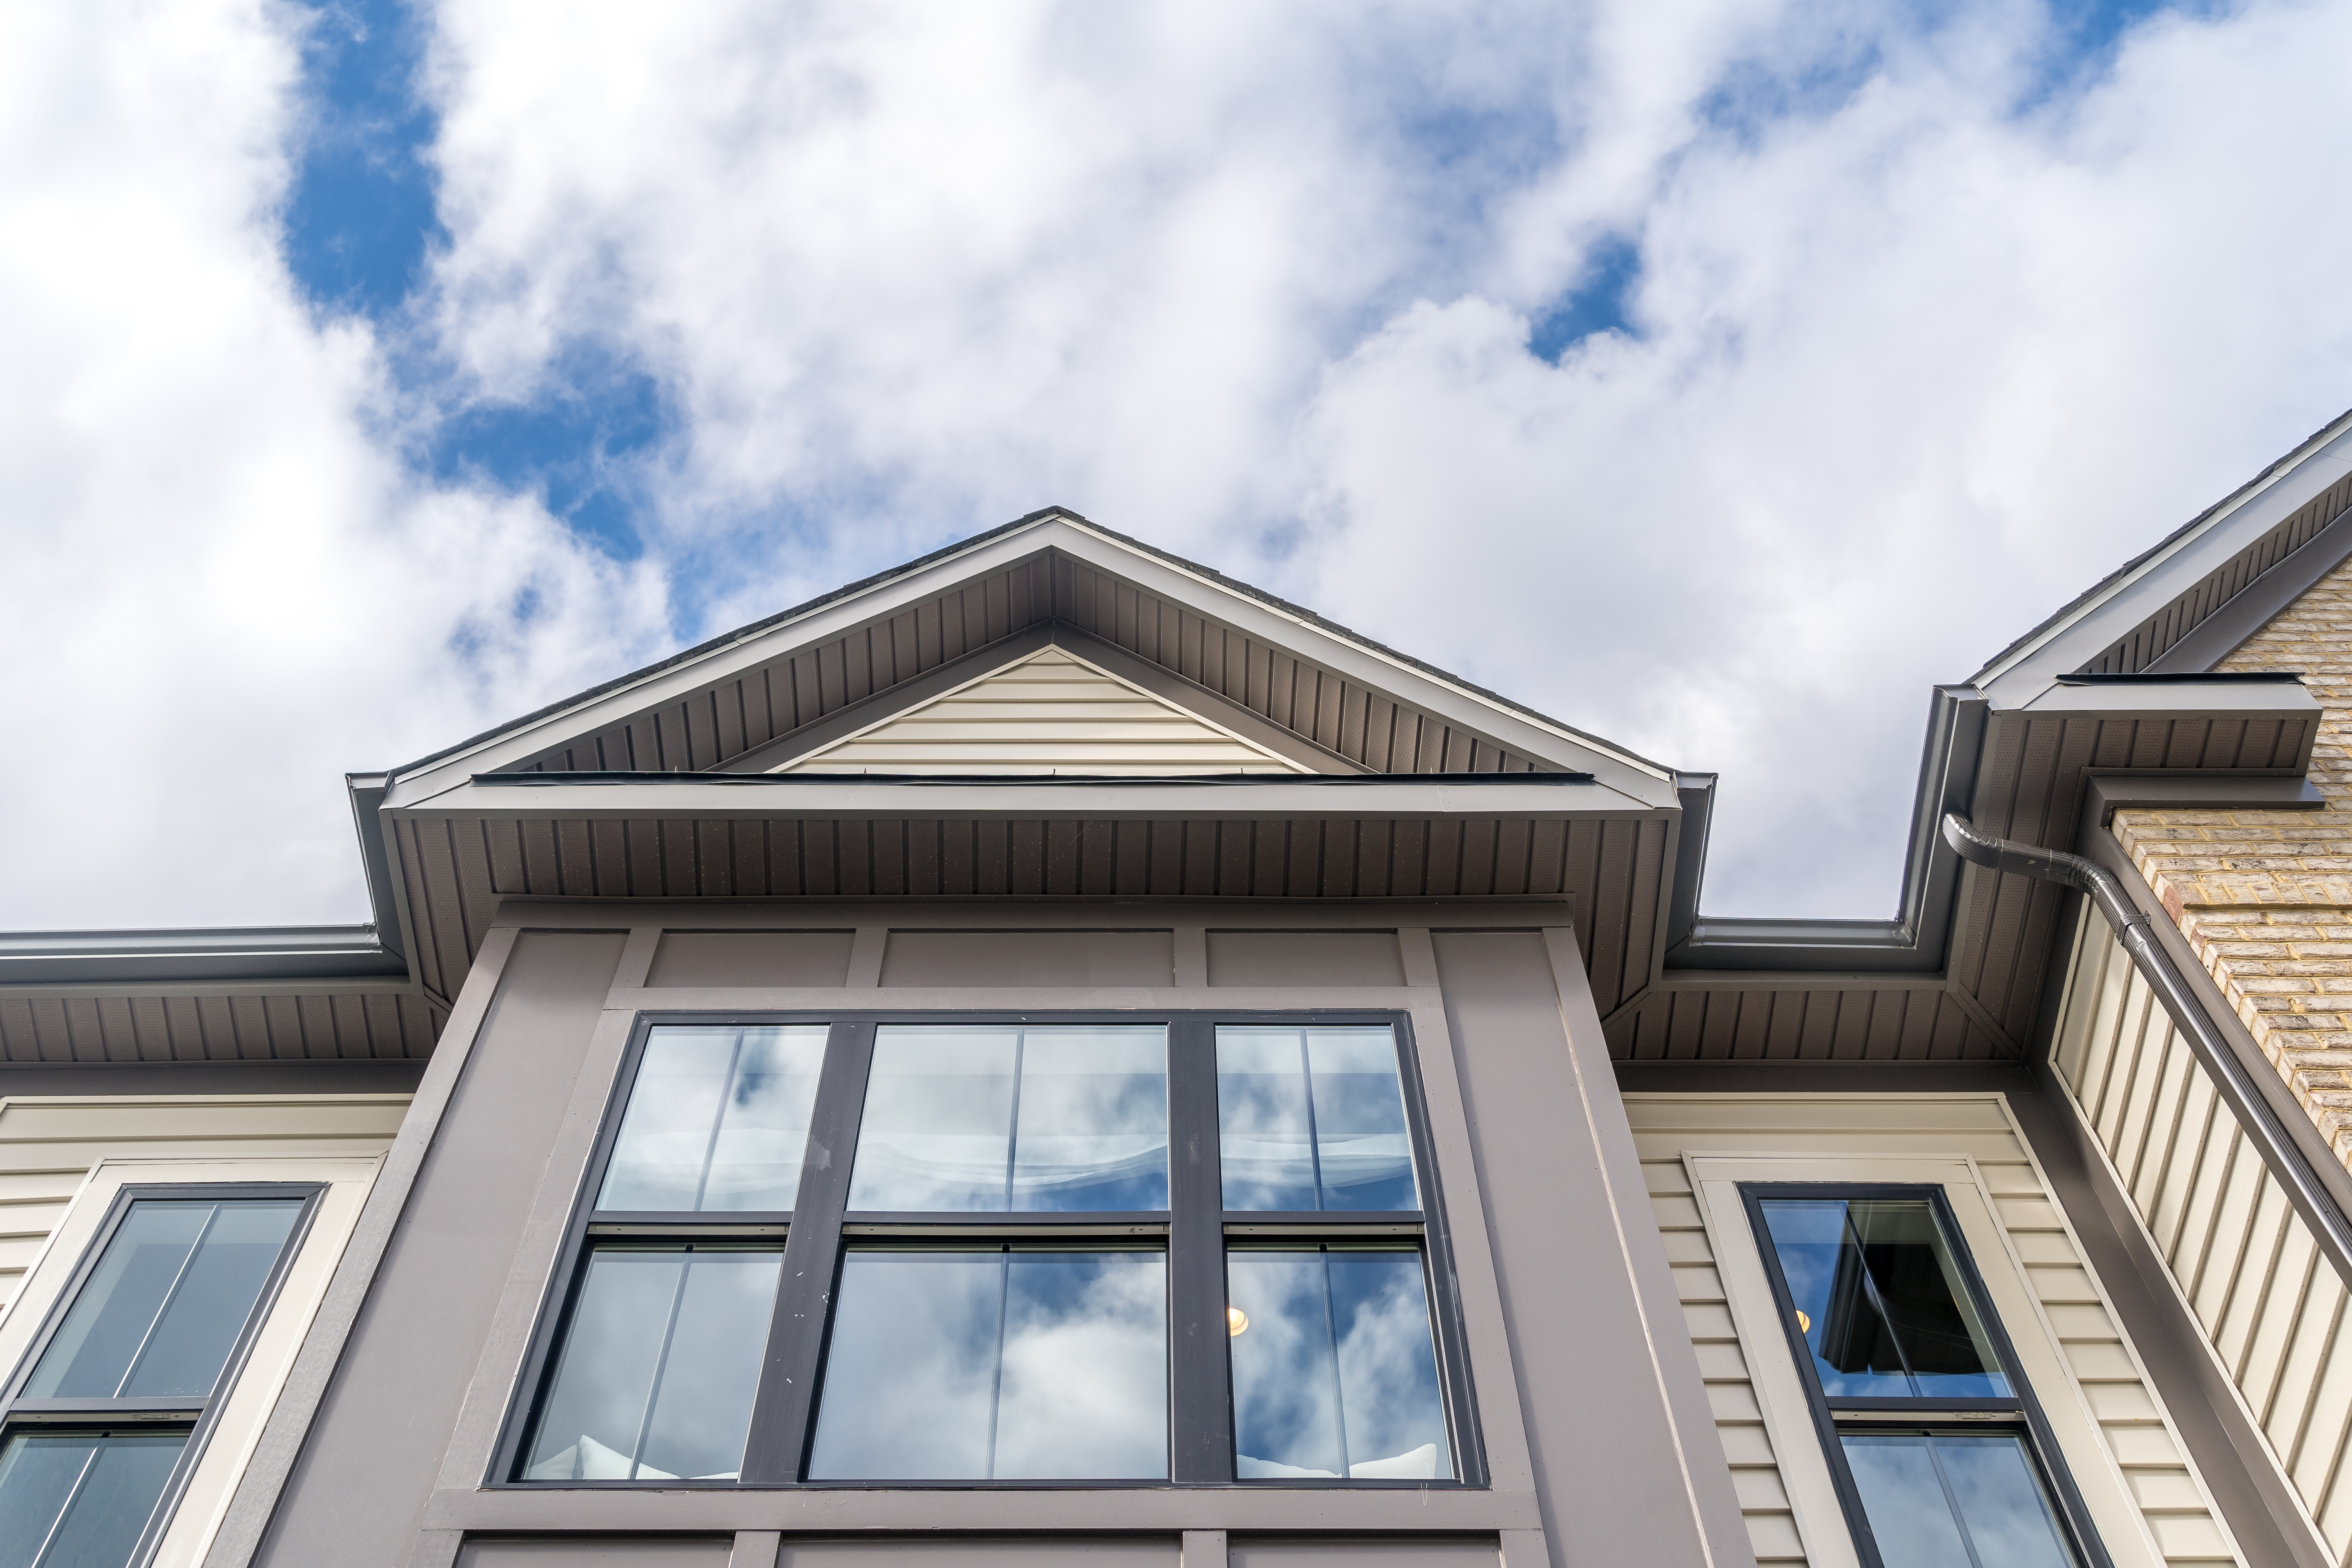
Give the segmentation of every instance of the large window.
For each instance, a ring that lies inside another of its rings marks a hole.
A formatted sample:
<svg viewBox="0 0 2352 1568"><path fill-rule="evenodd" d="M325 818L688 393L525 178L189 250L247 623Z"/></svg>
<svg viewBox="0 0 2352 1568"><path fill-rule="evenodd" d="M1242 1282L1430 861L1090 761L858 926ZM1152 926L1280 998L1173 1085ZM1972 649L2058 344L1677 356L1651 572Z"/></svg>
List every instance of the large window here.
<svg viewBox="0 0 2352 1568"><path fill-rule="evenodd" d="M517 1484L1014 1485L1042 1483L1391 1485L1481 1479L1409 1039L1399 1017L866 1016L824 1021L647 1021L639 1027L589 1181L499 1474Z"/></svg>
<svg viewBox="0 0 2352 1568"><path fill-rule="evenodd" d="M1822 1186L1777 1183L1741 1189L1862 1561L1871 1568L2079 1568L2106 1562L1963 1246L1939 1188Z"/></svg>
<svg viewBox="0 0 2352 1568"><path fill-rule="evenodd" d="M318 1187L126 1187L67 1292L12 1377L0 1413L0 1564L74 1564L78 1568L123 1568L150 1555L159 1533L304 1226Z"/></svg>

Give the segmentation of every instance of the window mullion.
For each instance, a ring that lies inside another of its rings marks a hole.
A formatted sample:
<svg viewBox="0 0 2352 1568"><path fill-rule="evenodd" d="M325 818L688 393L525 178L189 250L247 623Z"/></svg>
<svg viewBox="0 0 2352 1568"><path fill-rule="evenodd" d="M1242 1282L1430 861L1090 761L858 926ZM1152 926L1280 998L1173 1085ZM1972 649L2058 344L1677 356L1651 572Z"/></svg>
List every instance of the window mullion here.
<svg viewBox="0 0 2352 1568"><path fill-rule="evenodd" d="M1234 1471L1214 1029L1209 1018L1192 1015L1171 1019L1169 1044L1171 1222L1169 1243L1171 1376L1171 1478L1179 1484L1232 1482Z"/></svg>
<svg viewBox="0 0 2352 1568"><path fill-rule="evenodd" d="M835 1022L831 1027L810 1128L806 1154L782 1265L782 1276L740 1473L745 1484L781 1484L798 1480L809 1438L817 1376L827 1327L827 1306L838 1271L841 1239L856 1137L873 1052L876 1024L864 1020Z"/></svg>

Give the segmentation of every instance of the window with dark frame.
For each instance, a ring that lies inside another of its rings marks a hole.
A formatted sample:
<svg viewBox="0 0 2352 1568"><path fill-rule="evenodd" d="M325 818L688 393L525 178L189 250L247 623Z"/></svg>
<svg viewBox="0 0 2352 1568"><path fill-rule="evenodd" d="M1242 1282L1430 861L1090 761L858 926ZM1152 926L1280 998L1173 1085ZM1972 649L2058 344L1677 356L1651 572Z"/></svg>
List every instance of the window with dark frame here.
<svg viewBox="0 0 2352 1568"><path fill-rule="evenodd" d="M11 1377L0 1407L0 1562L126 1568L150 1558L307 1225L320 1189L317 1184L129 1185L118 1195L79 1267Z"/></svg>
<svg viewBox="0 0 2352 1568"><path fill-rule="evenodd" d="M944 1015L642 1018L616 1086L496 1476L525 1485L1402 1485L1483 1481L1409 1030L1402 1015Z"/></svg>
<svg viewBox="0 0 2352 1568"><path fill-rule="evenodd" d="M1848 1523L1865 1568L2107 1568L2108 1561L1956 1226L1941 1187L1796 1184L1742 1184L1742 1194Z"/></svg>

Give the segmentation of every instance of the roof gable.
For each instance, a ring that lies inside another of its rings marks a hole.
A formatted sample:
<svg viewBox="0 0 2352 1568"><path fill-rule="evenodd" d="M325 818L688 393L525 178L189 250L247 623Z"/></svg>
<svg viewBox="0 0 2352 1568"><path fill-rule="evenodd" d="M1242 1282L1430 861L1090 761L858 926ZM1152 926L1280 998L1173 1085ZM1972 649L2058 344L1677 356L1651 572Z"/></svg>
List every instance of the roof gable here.
<svg viewBox="0 0 2352 1568"><path fill-rule="evenodd" d="M1135 665L1114 673L1166 697L1162 679L1202 699L1177 704L1310 769L1379 773L1582 772L1645 806L1673 806L1676 798L1669 771L1364 639L1298 608L1062 512L1050 510L753 626L395 773L385 803L404 807L488 773L760 771L842 738L845 710L871 703L877 720L896 708L893 689L934 684L944 668L1030 637L1093 643Z"/></svg>
<svg viewBox="0 0 2352 1568"><path fill-rule="evenodd" d="M1173 776L1192 774L1308 772L1306 768L1062 648L1050 645L767 771L776 773L846 773Z"/></svg>

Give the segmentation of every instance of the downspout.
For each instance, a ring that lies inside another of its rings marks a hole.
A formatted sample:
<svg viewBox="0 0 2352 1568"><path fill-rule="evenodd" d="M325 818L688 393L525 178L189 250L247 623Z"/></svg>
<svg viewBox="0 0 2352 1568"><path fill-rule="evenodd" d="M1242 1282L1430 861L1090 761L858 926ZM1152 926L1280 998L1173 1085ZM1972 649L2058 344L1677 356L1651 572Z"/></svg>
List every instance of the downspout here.
<svg viewBox="0 0 2352 1568"><path fill-rule="evenodd" d="M2118 879L2088 858L1983 835L1958 813L1948 812L1941 820L1944 839L1964 860L1996 870L2022 875L2075 889L2092 898L2238 1121L2343 1280L2352 1285L2352 1222L2253 1079L2228 1036L2209 1014L2150 929L2150 917L2137 908Z"/></svg>

